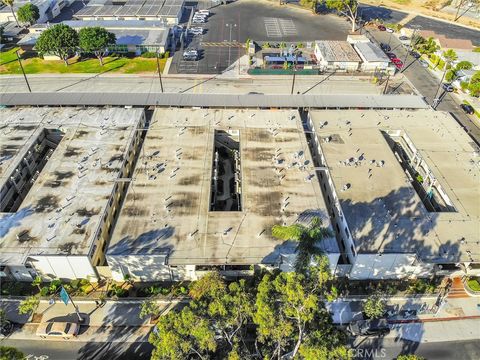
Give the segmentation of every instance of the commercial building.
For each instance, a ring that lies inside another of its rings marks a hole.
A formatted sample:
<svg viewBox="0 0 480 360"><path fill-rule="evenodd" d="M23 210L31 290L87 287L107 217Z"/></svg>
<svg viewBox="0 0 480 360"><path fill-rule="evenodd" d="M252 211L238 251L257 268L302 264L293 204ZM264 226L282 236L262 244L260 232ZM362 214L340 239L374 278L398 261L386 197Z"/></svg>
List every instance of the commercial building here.
<svg viewBox="0 0 480 360"><path fill-rule="evenodd" d="M101 108L45 108L24 108L2 109L0 119L0 266L2 276L28 282L39 272L45 279L58 278L68 279L77 278L98 279L96 267L104 265L104 253L127 184L121 180L130 176L140 141L141 131L136 131L144 126L145 118L143 109Z"/></svg>
<svg viewBox="0 0 480 360"><path fill-rule="evenodd" d="M29 3L37 6L39 10L39 18L36 23L44 23L50 20L59 15L61 11L66 4L66 1L62 0L16 0L13 4L13 8L16 15L19 8ZM5 6L2 8L0 8L0 22L15 22L15 18L12 14L10 7Z"/></svg>
<svg viewBox="0 0 480 360"><path fill-rule="evenodd" d="M163 53L168 50L171 40L171 28L167 26L161 21L129 20L73 20L62 22L76 30L86 27L100 26L115 34L117 43L109 48L110 51L120 53L131 53L140 54L144 52L158 52ZM23 39L18 44L23 48L33 48L41 33L49 27L45 24L38 24L30 27L30 34Z"/></svg>
<svg viewBox="0 0 480 360"><path fill-rule="evenodd" d="M91 2L85 7L75 13L74 18L81 20L135 20L162 21L166 24L178 24L182 16L184 8L184 0L127 0L122 6L117 2L113 2L106 0L99 0Z"/></svg>
<svg viewBox="0 0 480 360"><path fill-rule="evenodd" d="M329 70L353 72L358 70L361 62L360 58L350 44L346 41L329 41L324 40L315 42L315 55L319 65L322 70Z"/></svg>
<svg viewBox="0 0 480 360"><path fill-rule="evenodd" d="M391 65L391 61L381 48L377 45L371 42L355 42L353 46L361 59L361 64L360 69L365 72L380 71L380 70L392 73L396 72L395 71L395 67Z"/></svg>
<svg viewBox="0 0 480 360"><path fill-rule="evenodd" d="M307 223L315 216L321 217L324 226L331 228L321 191L298 112L293 110L243 110L156 108L135 170L106 255L114 279L122 280L127 273L135 280L147 281L195 279L205 271L216 269L233 276L249 273L252 265L275 267L285 270L291 269L296 247L294 242L275 239L271 234L272 226L298 222ZM336 266L339 258L337 241L332 237L322 241L319 247L329 255L332 268Z"/></svg>
<svg viewBox="0 0 480 360"><path fill-rule="evenodd" d="M311 140L313 154L318 166L324 168L319 177L344 262L350 265L338 265L350 279L380 279L430 276L434 274L446 274L457 271L463 274L480 274L480 149L448 113L435 112L430 110L400 111L351 110L335 111L310 111L308 125L313 132Z"/></svg>

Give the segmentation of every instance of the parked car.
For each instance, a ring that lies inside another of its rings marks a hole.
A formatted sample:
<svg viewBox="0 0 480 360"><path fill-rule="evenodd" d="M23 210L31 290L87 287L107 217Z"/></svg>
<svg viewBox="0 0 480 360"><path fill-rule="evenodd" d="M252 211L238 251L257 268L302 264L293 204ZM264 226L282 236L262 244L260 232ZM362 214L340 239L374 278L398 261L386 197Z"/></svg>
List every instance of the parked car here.
<svg viewBox="0 0 480 360"><path fill-rule="evenodd" d="M401 36L400 35L399 40L404 41L406 41L410 39L409 37L405 36Z"/></svg>
<svg viewBox="0 0 480 360"><path fill-rule="evenodd" d="M429 67L429 65L427 61L420 59L419 62L420 63L422 67L427 68Z"/></svg>
<svg viewBox="0 0 480 360"><path fill-rule="evenodd" d="M452 92L454 91L454 87L449 83L443 83L442 86L443 89L448 92Z"/></svg>
<svg viewBox="0 0 480 360"><path fill-rule="evenodd" d="M382 31L386 31L386 27L383 25L378 25L378 30Z"/></svg>
<svg viewBox="0 0 480 360"><path fill-rule="evenodd" d="M193 18L192 21L192 23L196 24L205 23L206 23L206 19L202 18Z"/></svg>
<svg viewBox="0 0 480 360"><path fill-rule="evenodd" d="M195 35L199 35L203 34L204 29L201 27L194 27L189 29L188 28L188 32L189 32Z"/></svg>
<svg viewBox="0 0 480 360"><path fill-rule="evenodd" d="M198 60L198 51L194 49L192 49L184 51L183 55L183 59L187 61L194 61Z"/></svg>
<svg viewBox="0 0 480 360"><path fill-rule="evenodd" d="M460 106L465 113L471 115L475 113L474 109L471 105L467 104L461 104Z"/></svg>
<svg viewBox="0 0 480 360"><path fill-rule="evenodd" d="M394 30L391 28L386 28L386 31L390 33L394 33Z"/></svg>
<svg viewBox="0 0 480 360"><path fill-rule="evenodd" d="M391 49L390 45L383 43L380 44L380 45L383 51L384 50L386 52L391 51Z"/></svg>
<svg viewBox="0 0 480 360"><path fill-rule="evenodd" d="M351 334L355 336L364 335L384 335L389 334L390 330L387 319L378 319L374 320L362 320L354 322L349 324L348 329Z"/></svg>
<svg viewBox="0 0 480 360"><path fill-rule="evenodd" d="M203 14L207 16L210 16L210 11L207 9L203 9L199 10L195 13Z"/></svg>
<svg viewBox="0 0 480 360"><path fill-rule="evenodd" d="M39 324L35 335L45 338L49 337L56 338L60 338L69 339L76 336L78 334L79 326L77 323L67 322L46 322Z"/></svg>
<svg viewBox="0 0 480 360"><path fill-rule="evenodd" d="M392 60L397 58L395 54L393 53L388 52L388 53L385 54Z"/></svg>
<svg viewBox="0 0 480 360"><path fill-rule="evenodd" d="M402 63L401 59L397 58L398 57L394 57L392 59L391 57L391 61L395 64L400 63Z"/></svg>
<svg viewBox="0 0 480 360"><path fill-rule="evenodd" d="M412 51L411 50L410 55L416 59L419 59L421 56L418 52L414 51Z"/></svg>

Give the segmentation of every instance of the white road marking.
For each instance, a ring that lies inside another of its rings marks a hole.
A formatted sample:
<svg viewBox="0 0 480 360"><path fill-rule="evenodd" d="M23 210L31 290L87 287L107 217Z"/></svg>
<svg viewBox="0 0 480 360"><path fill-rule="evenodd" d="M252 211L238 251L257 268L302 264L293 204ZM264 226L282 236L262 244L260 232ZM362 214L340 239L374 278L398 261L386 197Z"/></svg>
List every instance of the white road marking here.
<svg viewBox="0 0 480 360"><path fill-rule="evenodd" d="M264 22L267 35L267 37L281 37L282 35L280 28L279 23L277 18L264 18Z"/></svg>
<svg viewBox="0 0 480 360"><path fill-rule="evenodd" d="M279 22L283 35L297 35L297 30L293 20L289 19L279 19Z"/></svg>

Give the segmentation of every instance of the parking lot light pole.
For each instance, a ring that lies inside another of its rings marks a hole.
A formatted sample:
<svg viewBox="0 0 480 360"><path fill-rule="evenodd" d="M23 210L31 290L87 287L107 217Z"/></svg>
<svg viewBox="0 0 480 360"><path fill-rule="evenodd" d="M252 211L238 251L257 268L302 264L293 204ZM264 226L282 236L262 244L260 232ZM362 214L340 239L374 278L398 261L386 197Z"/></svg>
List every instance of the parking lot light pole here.
<svg viewBox="0 0 480 360"><path fill-rule="evenodd" d="M402 71L401 69L400 73L403 73L406 68L406 62L410 53L412 46L413 39L414 39L418 30L418 28L415 28L414 30L408 46L406 55L404 59Z"/></svg>
<svg viewBox="0 0 480 360"><path fill-rule="evenodd" d="M445 78L447 70L447 68L450 63L448 62L445 63L445 68L443 74L436 91L435 94L432 104L433 109L436 109L437 107L440 103L440 97L438 94Z"/></svg>
<svg viewBox="0 0 480 360"><path fill-rule="evenodd" d="M164 93L164 90L161 75L159 60L159 50L157 50L156 55L157 68L159 79L161 90L162 93Z"/></svg>
<svg viewBox="0 0 480 360"><path fill-rule="evenodd" d="M232 29L238 25L234 24L228 24L227 22L226 27L230 29L229 34L229 41L231 44L232 38ZM231 58L231 46L228 46L229 50L228 57L228 66L230 66Z"/></svg>

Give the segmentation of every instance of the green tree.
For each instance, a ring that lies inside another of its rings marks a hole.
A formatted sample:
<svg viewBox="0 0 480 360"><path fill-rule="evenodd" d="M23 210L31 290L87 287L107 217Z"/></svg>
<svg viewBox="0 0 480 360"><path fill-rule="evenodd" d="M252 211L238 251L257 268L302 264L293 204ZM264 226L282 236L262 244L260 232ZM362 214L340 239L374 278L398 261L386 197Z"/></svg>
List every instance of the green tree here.
<svg viewBox="0 0 480 360"><path fill-rule="evenodd" d="M328 9L335 10L349 19L352 24L352 32L356 31L356 22L358 14L358 0L325 0L325 4Z"/></svg>
<svg viewBox="0 0 480 360"><path fill-rule="evenodd" d="M310 266L310 262L313 255L319 255L321 252L318 246L319 242L324 239L333 235L331 231L328 228L322 227L322 220L318 217L314 217L308 227L298 223L288 226L273 225L272 230L272 236L284 240L293 240L298 242L296 251L297 253L295 264L295 270L298 272L303 272Z"/></svg>
<svg viewBox="0 0 480 360"><path fill-rule="evenodd" d="M453 49L448 49L442 53L442 56L447 64L451 64L453 62L458 59L458 57L456 53Z"/></svg>
<svg viewBox="0 0 480 360"><path fill-rule="evenodd" d="M41 288L42 280L41 276L39 276L37 275L34 279L31 284L33 286L37 286L38 290L41 291Z"/></svg>
<svg viewBox="0 0 480 360"><path fill-rule="evenodd" d="M38 8L35 4L27 3L18 9L17 13L19 21L23 23L29 24L30 26L34 24L39 18L40 17Z"/></svg>
<svg viewBox="0 0 480 360"><path fill-rule="evenodd" d="M1 0L3 4L9 7L17 25L18 26L20 27L20 25L17 19L15 12L13 8L14 0Z"/></svg>
<svg viewBox="0 0 480 360"><path fill-rule="evenodd" d="M78 33L72 28L64 24L57 24L42 32L35 46L38 52L42 54L51 54L57 56L64 61L65 65L69 66L67 59L75 52L79 44Z"/></svg>
<svg viewBox="0 0 480 360"><path fill-rule="evenodd" d="M480 71L477 71L472 77L469 83L468 88L469 91L471 95L476 97L480 96Z"/></svg>
<svg viewBox="0 0 480 360"><path fill-rule="evenodd" d="M416 50L422 54L429 55L435 53L439 48L438 44L436 42L433 37L426 39L420 36L419 36L415 43L415 46Z"/></svg>
<svg viewBox="0 0 480 360"><path fill-rule="evenodd" d="M0 360L21 360L25 359L25 354L21 351L13 347L7 346L0 346Z"/></svg>
<svg viewBox="0 0 480 360"><path fill-rule="evenodd" d="M258 287L256 299L256 310L254 314L254 322L258 327L258 340L263 346L262 356L270 358L280 358L285 355L294 358L300 354L306 359L328 359L333 358L330 354L338 352L345 354L345 359L349 359L347 350L343 345L346 337L332 325L330 316L323 303L322 298L331 291L328 282L331 278L329 270L323 267L311 267L306 274L291 272L282 272L277 275L267 274L263 277ZM320 261L320 263L329 265L327 261Z"/></svg>
<svg viewBox="0 0 480 360"><path fill-rule="evenodd" d="M149 342L155 346L150 359L155 360L165 359L174 360L181 360L186 359L195 354L201 359L206 359L210 358L208 355L216 350L217 346L215 339L215 332L209 325L208 320L194 313L190 307L186 307L177 313L173 311L160 318L156 326L156 330L151 333L149 337Z"/></svg>
<svg viewBox="0 0 480 360"><path fill-rule="evenodd" d="M30 296L26 298L27 299L21 301L18 308L18 313L21 315L30 314L34 312L37 308L39 304L39 300L37 296Z"/></svg>
<svg viewBox="0 0 480 360"><path fill-rule="evenodd" d="M373 295L372 295L364 302L363 307L363 311L368 318L372 319L376 319L380 318L384 315L385 311L385 301L376 294L375 294Z"/></svg>
<svg viewBox="0 0 480 360"><path fill-rule="evenodd" d="M400 355L395 359L398 360L425 360L425 358L412 354L408 354L406 355Z"/></svg>
<svg viewBox="0 0 480 360"><path fill-rule="evenodd" d="M157 303L153 300L152 299L148 299L144 301L143 301L140 306L140 312L139 317L142 319L148 316L157 317L159 316L161 312L160 308Z"/></svg>
<svg viewBox="0 0 480 360"><path fill-rule="evenodd" d="M114 34L101 27L86 27L79 30L79 45L82 51L89 53L93 53L99 60L101 65L103 66L103 59L108 51L108 47L116 43L116 38Z"/></svg>
<svg viewBox="0 0 480 360"><path fill-rule="evenodd" d="M468 70L472 69L473 65L471 62L467 61L462 61L458 63L455 68L457 71L460 70Z"/></svg>

